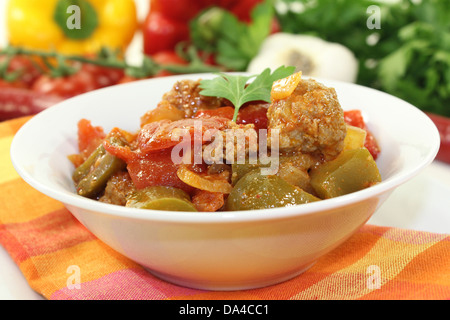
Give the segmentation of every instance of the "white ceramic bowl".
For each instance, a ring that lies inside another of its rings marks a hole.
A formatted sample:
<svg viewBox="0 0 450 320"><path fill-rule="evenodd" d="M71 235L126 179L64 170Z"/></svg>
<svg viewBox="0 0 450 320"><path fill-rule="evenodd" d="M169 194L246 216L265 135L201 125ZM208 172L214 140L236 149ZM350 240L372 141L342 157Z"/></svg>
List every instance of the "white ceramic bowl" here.
<svg viewBox="0 0 450 320"><path fill-rule="evenodd" d="M235 290L261 287L278 283L298 275L314 264L316 260L341 244L359 229L382 204L395 188L413 177L434 160L439 147L439 134L431 120L415 107L395 97L367 88L347 83L319 80L326 85L334 87L344 109L360 109L381 146L382 152L377 161L383 180L380 184L355 193L332 199L298 206L265 210L232 212L198 213L141 210L105 204L76 195L71 178L73 168L66 156L77 152L77 122L84 117L107 130L117 127L132 131L139 129L139 118L149 109L154 108L164 92L169 91L176 79L192 78L196 79L210 77L210 75L184 75L140 81L99 90L67 100L38 114L22 127L13 140L11 154L14 167L24 180L39 191L63 203L82 224L106 244L143 266L156 276L179 285L210 290Z"/></svg>

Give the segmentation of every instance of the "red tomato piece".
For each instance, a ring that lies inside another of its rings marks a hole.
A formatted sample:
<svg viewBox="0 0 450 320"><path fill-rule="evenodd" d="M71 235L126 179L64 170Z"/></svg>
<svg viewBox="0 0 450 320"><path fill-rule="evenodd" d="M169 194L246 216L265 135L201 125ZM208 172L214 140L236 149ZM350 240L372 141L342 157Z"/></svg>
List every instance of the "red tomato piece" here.
<svg viewBox="0 0 450 320"><path fill-rule="evenodd" d="M191 142L193 143L197 137L202 139L200 142L207 141L207 137L204 136L205 131L210 131L211 134L225 127L229 121L229 118L219 117L205 117L197 119L193 118L174 121L164 120L148 123L141 129L138 135L138 145L141 152L146 153L168 149L183 141L184 134L189 134ZM178 133L178 137L174 135ZM198 132L195 130L201 130Z"/></svg>
<svg viewBox="0 0 450 320"><path fill-rule="evenodd" d="M250 104L240 109L239 112L238 117L236 122L239 124L254 124L257 131L261 129L267 129L268 125L267 108L268 106L264 104Z"/></svg>
<svg viewBox="0 0 450 320"><path fill-rule="evenodd" d="M81 119L78 123L78 147L81 154L86 157L90 155L102 142L106 135L102 127L98 126L93 126L89 120L85 119Z"/></svg>
<svg viewBox="0 0 450 320"><path fill-rule="evenodd" d="M351 110L347 111L344 111L344 119L347 124L360 128L366 131L367 133L365 142L365 146L369 151L374 159L376 160L378 156L381 151L379 146L375 138L372 133L368 130L362 114L360 110Z"/></svg>
<svg viewBox="0 0 450 320"><path fill-rule="evenodd" d="M166 151L164 152L159 152L147 154L144 156L138 156L133 158L127 162L127 168L131 178L137 189L158 185L177 187L187 192L191 192L194 189L180 180L177 175L178 165L173 162L171 158L171 151Z"/></svg>
<svg viewBox="0 0 450 320"><path fill-rule="evenodd" d="M232 120L234 116L235 109L232 107L228 106L226 107L222 107L215 109L210 109L200 110L195 114L195 118L212 117L219 117L226 118L230 120Z"/></svg>

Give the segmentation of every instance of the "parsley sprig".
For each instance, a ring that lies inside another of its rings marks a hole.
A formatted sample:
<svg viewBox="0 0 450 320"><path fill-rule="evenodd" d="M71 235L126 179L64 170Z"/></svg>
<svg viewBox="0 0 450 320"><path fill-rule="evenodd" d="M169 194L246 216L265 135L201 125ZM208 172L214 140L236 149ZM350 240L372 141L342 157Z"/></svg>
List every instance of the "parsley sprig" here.
<svg viewBox="0 0 450 320"><path fill-rule="evenodd" d="M265 69L262 73L258 75L231 74L218 73L219 76L212 79L204 79L200 81L201 94L205 96L213 96L227 99L234 105L235 109L233 121L236 121L240 107L244 104L251 101L260 101L271 102L271 91L273 83L278 80L292 75L295 71L295 67L288 66L290 67L281 66L272 72L269 68Z"/></svg>

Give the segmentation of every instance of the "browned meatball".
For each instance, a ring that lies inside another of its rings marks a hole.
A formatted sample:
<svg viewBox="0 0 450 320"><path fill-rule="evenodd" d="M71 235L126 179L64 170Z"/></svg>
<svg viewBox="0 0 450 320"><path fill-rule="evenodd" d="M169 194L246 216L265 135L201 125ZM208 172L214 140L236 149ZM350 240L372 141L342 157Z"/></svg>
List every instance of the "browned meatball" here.
<svg viewBox="0 0 450 320"><path fill-rule="evenodd" d="M193 117L198 110L210 109L214 109L222 106L222 99L214 97L204 96L200 95L201 88L199 88L200 80L183 80L175 83L171 91L168 92L163 95L163 100L167 101L171 105L176 107L176 108L185 112L185 117Z"/></svg>
<svg viewBox="0 0 450 320"><path fill-rule="evenodd" d="M103 196L98 201L118 205L125 206L128 196L132 194L136 189L134 185L128 172L124 171L115 174L108 180L106 188Z"/></svg>
<svg viewBox="0 0 450 320"><path fill-rule="evenodd" d="M292 94L286 98L273 101L268 110L268 125L270 132L278 128L279 138L279 145L280 151L299 151L305 153L312 153L322 155L326 161L334 158L343 150L343 143L346 133L346 126L343 111L338 101L337 95L334 89L325 86L317 81L309 79L302 79Z"/></svg>

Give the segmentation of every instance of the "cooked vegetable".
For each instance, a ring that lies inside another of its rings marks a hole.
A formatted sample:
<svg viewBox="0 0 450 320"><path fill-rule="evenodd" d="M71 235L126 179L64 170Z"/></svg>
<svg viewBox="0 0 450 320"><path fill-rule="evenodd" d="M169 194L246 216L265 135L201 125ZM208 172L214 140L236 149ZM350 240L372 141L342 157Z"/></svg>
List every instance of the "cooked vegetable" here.
<svg viewBox="0 0 450 320"><path fill-rule="evenodd" d="M344 150L351 149L363 148L366 140L367 132L363 129L354 126L348 125L347 126L347 132L344 141Z"/></svg>
<svg viewBox="0 0 450 320"><path fill-rule="evenodd" d="M203 96L199 89L200 80L177 81L169 92L163 94L155 112L148 112L141 117L141 124L134 134L116 127L105 135L101 127L94 127L86 118L78 122L79 154L69 157L76 167L73 178L79 194L107 203L144 209L211 212L233 210L250 210L292 206L335 197L366 188L381 181L381 177L368 145L368 132L361 113L354 110L344 112L339 104L335 90L312 79L301 79L301 72L292 74L291 68L280 67L272 73L267 69L260 75L245 77L238 75L219 75L217 79L207 80L204 90L212 96ZM275 130L280 130L280 144L274 138ZM101 144L86 158L87 153L99 144Z"/></svg>
<svg viewBox="0 0 450 320"><path fill-rule="evenodd" d="M191 203L189 195L182 190L174 187L160 186L150 186L136 191L129 196L125 205L128 207L144 209L174 211L197 211L193 204Z"/></svg>
<svg viewBox="0 0 450 320"><path fill-rule="evenodd" d="M125 168L126 164L124 161L106 151L102 143L97 148L87 159L87 160L74 171L72 178L76 184L76 188L79 195L87 197L94 197L103 190L106 185L109 178L115 173ZM115 137L110 137L109 142L114 145L123 145L123 142L119 139Z"/></svg>
<svg viewBox="0 0 450 320"><path fill-rule="evenodd" d="M326 199L333 198L367 188L382 181L381 176L373 158L366 148L357 148L359 149L344 150L336 159L319 165L310 172L311 184L321 199Z"/></svg>
<svg viewBox="0 0 450 320"><path fill-rule="evenodd" d="M288 183L280 177L273 175L262 175L257 169L246 174L237 182L227 199L226 206L227 210L237 211L238 210L248 210L265 209L279 207L284 207L294 205L303 204L319 200L318 198Z"/></svg>
<svg viewBox="0 0 450 320"><path fill-rule="evenodd" d="M302 73L303 72L299 71L290 76L280 79L274 82L272 86L271 93L271 99L276 100L278 100L286 98L290 96L294 91L297 87L299 83L301 80Z"/></svg>
<svg viewBox="0 0 450 320"><path fill-rule="evenodd" d="M7 6L7 25L9 33L9 41L11 45L53 51L70 54L95 54L103 47L124 51L133 37L138 25L135 4L134 0L114 0L110 1L88 0L44 0L10 0ZM75 6L81 10L79 12L72 10Z"/></svg>
<svg viewBox="0 0 450 320"><path fill-rule="evenodd" d="M346 124L358 128L362 129L366 132L366 137L364 142L364 146L368 149L374 159L376 160L378 156L381 151L377 141L374 136L371 132L367 127L366 123L362 114L360 110L348 110L344 112L344 119ZM353 131L357 129L352 129ZM352 134L352 132L349 133Z"/></svg>
<svg viewBox="0 0 450 320"><path fill-rule="evenodd" d="M201 174L191 171L186 165L181 165L177 171L177 176L185 183L197 189L215 193L229 194L232 190L232 186L224 176L223 174Z"/></svg>

